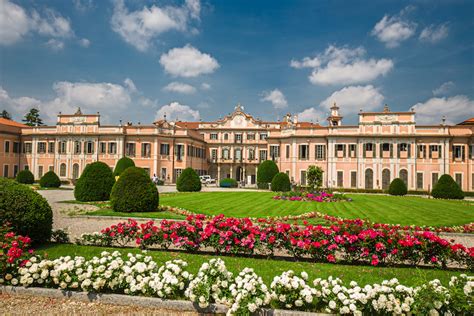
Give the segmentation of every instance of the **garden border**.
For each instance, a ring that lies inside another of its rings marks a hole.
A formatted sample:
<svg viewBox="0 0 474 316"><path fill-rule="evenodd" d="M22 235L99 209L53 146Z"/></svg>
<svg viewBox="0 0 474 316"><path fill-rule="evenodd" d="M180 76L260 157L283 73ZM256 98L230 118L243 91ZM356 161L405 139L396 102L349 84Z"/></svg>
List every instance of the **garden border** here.
<svg viewBox="0 0 474 316"><path fill-rule="evenodd" d="M189 301L181 300L166 300L154 297L135 296L120 294L98 293L78 291L64 290L49 288L28 287L16 286L6 286L2 285L0 288L0 293L4 294L15 295L40 296L44 297L64 299L71 299L86 302L90 302L120 305L130 305L134 306L158 308L174 311L182 311L197 312L201 314L205 313L218 314L226 314L229 308L224 305L220 304L211 304L206 308L200 308L196 304ZM263 308L258 310L255 314L261 316L326 316L335 314L307 312L300 311L284 310Z"/></svg>

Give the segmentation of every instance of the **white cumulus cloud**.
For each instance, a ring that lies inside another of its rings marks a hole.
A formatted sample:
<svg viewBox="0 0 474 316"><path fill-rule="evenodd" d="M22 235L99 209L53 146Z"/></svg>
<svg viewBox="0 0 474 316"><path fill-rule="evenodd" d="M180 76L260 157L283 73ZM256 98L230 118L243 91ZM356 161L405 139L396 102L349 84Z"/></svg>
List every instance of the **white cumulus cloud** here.
<svg viewBox="0 0 474 316"><path fill-rule="evenodd" d="M192 94L196 92L196 88L193 86L185 83L177 82L172 82L163 88L165 91L174 92L185 94Z"/></svg>
<svg viewBox="0 0 474 316"><path fill-rule="evenodd" d="M85 48L89 47L91 43L89 39L85 38L83 38L78 41L80 46L85 47Z"/></svg>
<svg viewBox="0 0 474 316"><path fill-rule="evenodd" d="M9 45L14 43L20 40L23 36L27 34L29 30L29 18L25 10L20 6L7 0L0 0L0 45Z"/></svg>
<svg viewBox="0 0 474 316"><path fill-rule="evenodd" d="M442 84L437 88L432 91L433 95L437 96L444 95L448 94L455 86L454 82L450 81L447 81Z"/></svg>
<svg viewBox="0 0 474 316"><path fill-rule="evenodd" d="M399 46L401 42L406 40L414 35L417 26L416 23L409 21L406 17L406 13L412 9L408 7L398 14L393 16L386 15L377 23L371 33L374 36L380 41L384 43L388 48L393 48Z"/></svg>
<svg viewBox="0 0 474 316"><path fill-rule="evenodd" d="M196 121L200 119L200 115L199 111L193 109L187 105L183 105L178 102L171 102L171 103L163 106L157 111L156 116L156 120L163 119L166 114L167 119L173 121Z"/></svg>
<svg viewBox="0 0 474 316"><path fill-rule="evenodd" d="M335 102L340 108L341 114L345 115L357 113L361 108L365 111L371 111L381 106L384 99L384 96L380 93L378 89L371 85L364 86L352 86L346 87L334 92L327 98L320 103L322 107L328 110Z"/></svg>
<svg viewBox="0 0 474 316"><path fill-rule="evenodd" d="M288 103L284 94L278 89L274 89L274 90L262 92L261 97L262 95L261 101L266 101L271 102L274 108L277 109L282 109L288 107Z"/></svg>
<svg viewBox="0 0 474 316"><path fill-rule="evenodd" d="M416 113L416 121L420 124L439 124L444 115L446 118L446 122L450 124L458 123L466 119L474 116L474 100L469 99L466 95L457 95L452 97L434 97L424 102L417 103L413 107Z"/></svg>
<svg viewBox="0 0 474 316"><path fill-rule="evenodd" d="M365 58L366 52L364 48L358 47L353 49L346 47L338 47L331 45L322 53L312 58L306 57L301 61L292 60L290 65L295 68L314 68L309 77L310 82L316 85L326 85L347 84L362 83L369 82L380 76L386 75L393 67L393 61L389 59L376 59L372 58L368 59Z"/></svg>
<svg viewBox="0 0 474 316"><path fill-rule="evenodd" d="M322 123L326 118L327 117L325 113L320 109L314 107L310 107L297 114L299 122L300 121L304 121L316 123L317 122Z"/></svg>
<svg viewBox="0 0 474 316"><path fill-rule="evenodd" d="M434 43L436 43L447 37L449 32L449 28L446 24L442 24L437 26L435 25L431 25L423 29L419 37L420 41Z"/></svg>
<svg viewBox="0 0 474 316"><path fill-rule="evenodd" d="M200 12L200 1L196 0L186 0L182 6L166 6L160 7L156 5L149 7L144 7L140 10L130 12L126 7L123 0L116 0L114 3L114 9L111 21L112 30L117 33L129 44L133 46L140 51L146 51L154 39L161 34L172 30L182 32L186 32L190 30L190 25L193 20L199 20Z"/></svg>
<svg viewBox="0 0 474 316"><path fill-rule="evenodd" d="M202 83L200 87L201 87L201 90L209 90L213 87L209 84L207 83Z"/></svg>
<svg viewBox="0 0 474 316"><path fill-rule="evenodd" d="M174 48L161 55L160 59L160 63L164 68L166 72L174 76L187 77L195 77L204 74L208 74L214 72L219 66L218 62L211 55L200 52L200 51L189 44L181 48Z"/></svg>

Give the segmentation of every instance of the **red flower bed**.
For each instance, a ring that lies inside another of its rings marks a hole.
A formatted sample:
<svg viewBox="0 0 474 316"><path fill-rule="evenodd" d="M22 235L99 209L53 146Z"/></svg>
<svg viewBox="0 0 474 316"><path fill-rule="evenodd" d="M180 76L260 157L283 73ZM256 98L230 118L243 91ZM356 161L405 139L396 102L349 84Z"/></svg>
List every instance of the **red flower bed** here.
<svg viewBox="0 0 474 316"><path fill-rule="evenodd" d="M140 225L135 221L130 219L127 223L120 223L102 231L104 238L112 238L120 243L134 241L142 248L155 247L166 249L171 246L188 251L194 251L202 249L213 250L217 253L250 254L254 253L272 255L277 251L286 253L298 258L305 256L323 262L335 262L339 260L376 265L383 264L421 264L446 267L449 263L474 269L474 247L469 249L462 245L452 243L429 231L403 231L397 226L375 224L373 225L361 220L352 220L334 221L330 227L305 223L301 225L278 222L253 221L247 218L228 218L222 215L207 219L202 215L188 216L185 221L173 221L163 220L157 225L152 221Z"/></svg>
<svg viewBox="0 0 474 316"><path fill-rule="evenodd" d="M0 276L4 276L8 273L11 273L15 271L20 267L25 265L28 261L28 259L33 251L34 250L28 250L30 246L31 242L31 238L14 234L16 233L9 231L9 226L0 227Z"/></svg>

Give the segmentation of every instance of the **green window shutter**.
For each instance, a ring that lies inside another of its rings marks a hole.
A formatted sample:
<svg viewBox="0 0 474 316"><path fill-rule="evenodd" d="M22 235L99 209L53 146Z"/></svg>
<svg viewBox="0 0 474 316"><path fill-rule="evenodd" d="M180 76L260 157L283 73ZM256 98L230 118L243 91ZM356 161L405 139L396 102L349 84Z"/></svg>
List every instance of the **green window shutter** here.
<svg viewBox="0 0 474 316"><path fill-rule="evenodd" d="M367 157L366 156L366 143L364 143L363 146L363 158Z"/></svg>
<svg viewBox="0 0 474 316"><path fill-rule="evenodd" d="M393 158L393 144L389 144L390 156L390 158Z"/></svg>
<svg viewBox="0 0 474 316"><path fill-rule="evenodd" d="M407 158L411 158L411 147L412 147L410 143L408 143L407 146Z"/></svg>
<svg viewBox="0 0 474 316"><path fill-rule="evenodd" d="M343 144L343 157L346 157L346 144Z"/></svg>
<svg viewBox="0 0 474 316"><path fill-rule="evenodd" d="M397 144L397 158L400 158L400 144Z"/></svg>
<svg viewBox="0 0 474 316"><path fill-rule="evenodd" d="M442 156L442 147L440 144L438 147L438 157L441 158L442 158L443 154Z"/></svg>
<svg viewBox="0 0 474 316"><path fill-rule="evenodd" d="M380 156L382 159L383 156L383 143L378 145L380 146L379 149Z"/></svg>

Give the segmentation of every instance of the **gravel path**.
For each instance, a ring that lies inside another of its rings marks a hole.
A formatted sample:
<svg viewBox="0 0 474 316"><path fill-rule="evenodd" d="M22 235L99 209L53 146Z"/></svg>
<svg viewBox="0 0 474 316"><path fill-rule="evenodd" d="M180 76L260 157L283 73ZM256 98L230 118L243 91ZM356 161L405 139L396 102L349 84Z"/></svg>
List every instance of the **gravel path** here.
<svg viewBox="0 0 474 316"><path fill-rule="evenodd" d="M199 314L191 312L181 312L152 308L122 305L115 305L99 303L89 303L68 299L59 299L37 296L16 295L0 294L0 314L3 315L105 315L180 315L187 316Z"/></svg>
<svg viewBox="0 0 474 316"><path fill-rule="evenodd" d="M50 204L53 210L53 229L67 229L72 241L83 233L90 233L99 231L104 228L124 220L123 219L103 218L99 216L93 218L89 218L77 216L68 216L72 212L76 212L80 210L93 210L98 208L92 205L87 205L59 203L61 201L74 200L73 190L42 190L37 191L46 198ZM462 244L468 247L474 247L474 234L440 234L440 236L453 242ZM160 193L171 192L176 192L175 186L158 186ZM225 189L213 187L205 187L202 191L220 191ZM236 189L242 191L256 191L245 189ZM146 221L137 219L138 223Z"/></svg>

